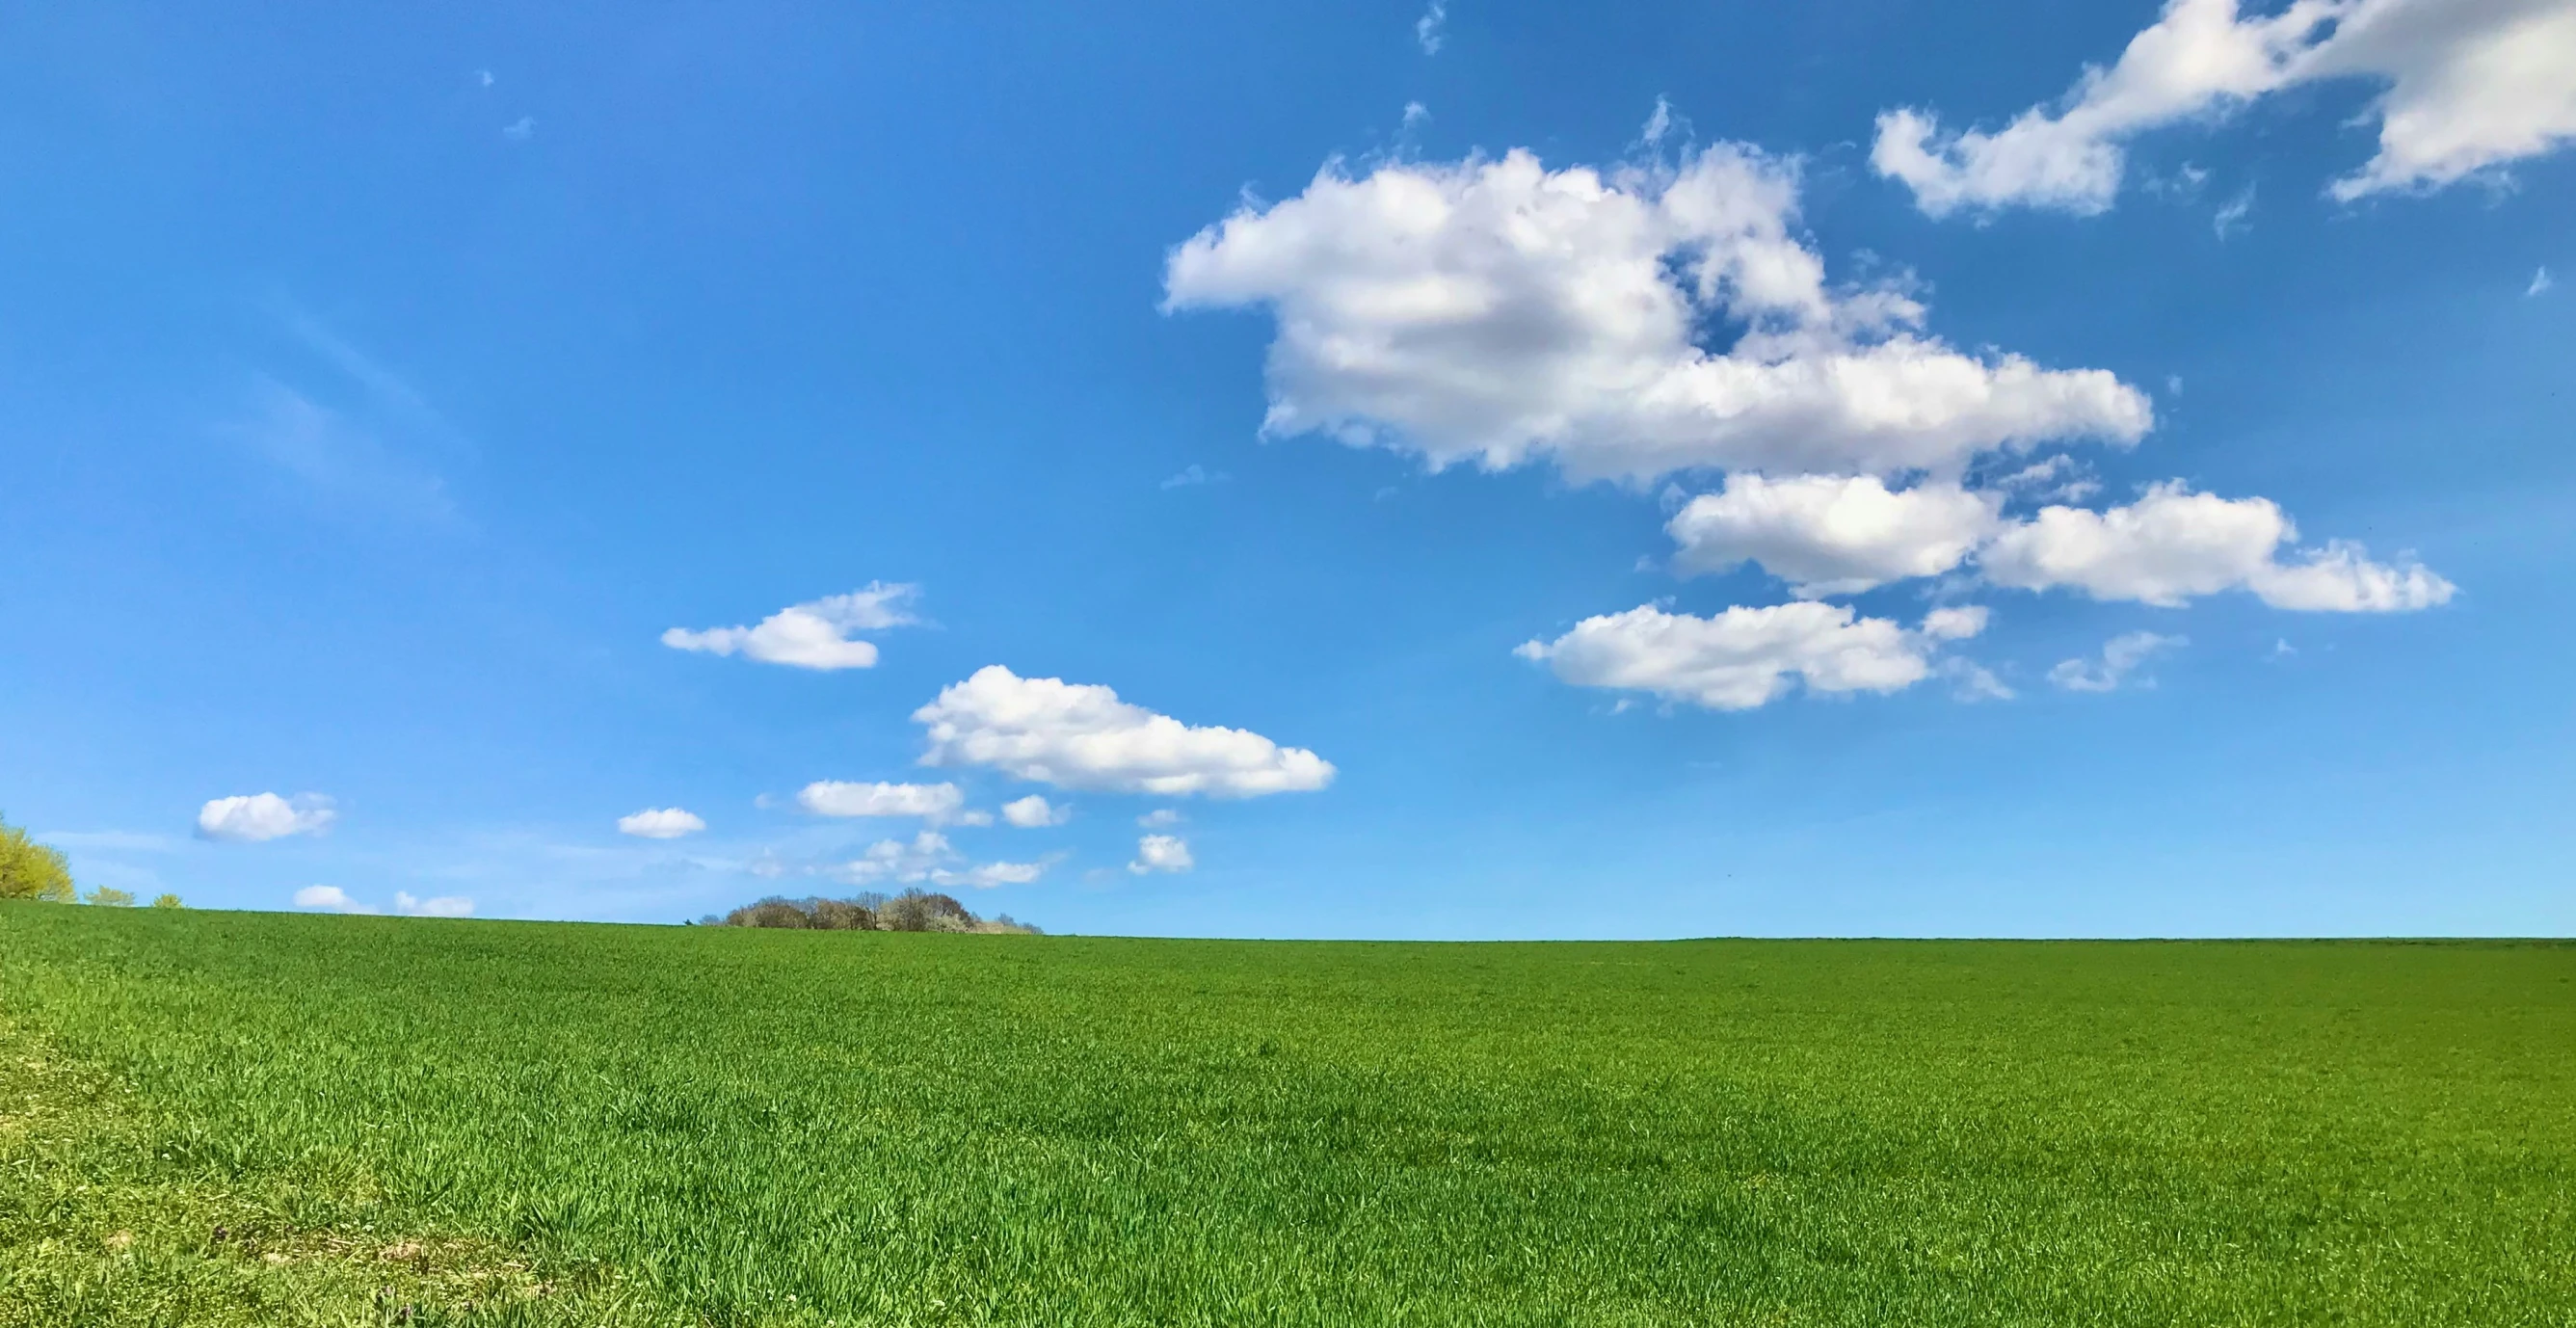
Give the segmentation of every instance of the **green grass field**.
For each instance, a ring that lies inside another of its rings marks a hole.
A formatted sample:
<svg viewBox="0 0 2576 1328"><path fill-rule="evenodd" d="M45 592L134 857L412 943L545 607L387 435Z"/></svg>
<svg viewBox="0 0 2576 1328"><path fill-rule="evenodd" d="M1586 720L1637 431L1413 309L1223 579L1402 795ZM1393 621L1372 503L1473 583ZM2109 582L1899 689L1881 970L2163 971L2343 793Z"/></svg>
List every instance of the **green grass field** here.
<svg viewBox="0 0 2576 1328"><path fill-rule="evenodd" d="M0 1324L157 1323L2087 1325L2564 1325L2576 1321L2576 946L2555 944L1731 942L1465 945L1200 942L612 927L0 906Z"/></svg>

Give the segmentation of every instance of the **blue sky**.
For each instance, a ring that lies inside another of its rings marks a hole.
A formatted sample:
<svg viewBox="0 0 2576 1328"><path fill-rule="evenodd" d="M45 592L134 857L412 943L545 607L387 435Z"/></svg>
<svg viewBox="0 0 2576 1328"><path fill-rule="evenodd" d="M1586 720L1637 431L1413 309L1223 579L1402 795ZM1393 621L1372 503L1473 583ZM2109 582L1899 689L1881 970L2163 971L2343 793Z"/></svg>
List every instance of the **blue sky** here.
<svg viewBox="0 0 2576 1328"><path fill-rule="evenodd" d="M2576 76L2576 6L2561 0L1975 7L1889 4L1545 6L1407 5L842 7L453 5L411 13L22 6L0 45L0 812L68 849L81 880L214 905L676 922L756 897L931 885L1061 931L1275 936L2568 933L2576 731L2562 683L2576 622L2575 290Z"/></svg>

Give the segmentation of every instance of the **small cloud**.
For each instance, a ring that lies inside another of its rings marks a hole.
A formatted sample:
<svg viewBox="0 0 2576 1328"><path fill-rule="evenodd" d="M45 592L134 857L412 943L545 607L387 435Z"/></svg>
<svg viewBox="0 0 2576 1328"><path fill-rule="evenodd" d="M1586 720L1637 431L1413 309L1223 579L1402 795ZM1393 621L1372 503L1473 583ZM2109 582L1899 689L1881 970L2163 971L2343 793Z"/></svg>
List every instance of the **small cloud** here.
<svg viewBox="0 0 2576 1328"><path fill-rule="evenodd" d="M2525 298L2537 297L2553 289L2554 282L2546 266L2541 266L2536 271L2525 292Z"/></svg>
<svg viewBox="0 0 2576 1328"><path fill-rule="evenodd" d="M1143 828L1154 829L1167 827L1183 823L1187 818L1176 808L1159 808L1136 817L1136 824Z"/></svg>
<svg viewBox="0 0 2576 1328"><path fill-rule="evenodd" d="M1195 864L1186 841L1172 835L1150 834L1140 838L1135 859L1128 864L1127 871L1141 876L1152 872L1183 873L1192 870Z"/></svg>
<svg viewBox="0 0 2576 1328"><path fill-rule="evenodd" d="M1182 487L1225 482L1231 477L1223 472L1211 472L1198 464L1194 463L1161 481L1158 487L1166 491Z"/></svg>
<svg viewBox="0 0 2576 1328"><path fill-rule="evenodd" d="M872 582L860 590L788 606L751 627L733 626L696 630L674 627L661 634L661 643L673 649L724 656L740 654L751 660L823 671L874 667L879 657L878 647L870 641L852 639L851 633L911 625L921 621L911 608L921 592L918 584Z"/></svg>
<svg viewBox="0 0 2576 1328"><path fill-rule="evenodd" d="M475 908L472 898L461 896L444 896L421 899L399 890L395 896L395 907L397 912L406 916L423 917L460 918L470 916Z"/></svg>
<svg viewBox="0 0 2576 1328"><path fill-rule="evenodd" d="M1402 130L1413 131L1431 119L1431 114L1424 103L1417 100L1407 102L1402 112Z"/></svg>
<svg viewBox="0 0 2576 1328"><path fill-rule="evenodd" d="M955 783L920 784L875 782L818 781L805 786L798 795L798 805L812 814L841 818L919 817L933 825L954 823L990 824L989 813L968 812L964 807L964 793Z"/></svg>
<svg viewBox="0 0 2576 1328"><path fill-rule="evenodd" d="M2184 389L2184 379L2178 374L2169 374L2166 379L2166 389L2168 395L2176 397L2183 395Z"/></svg>
<svg viewBox="0 0 2576 1328"><path fill-rule="evenodd" d="M266 792L254 795L239 795L211 800L204 804L197 818L196 833L199 838L224 842L262 842L288 836L321 833L336 821L337 813L332 798L314 793L300 794L291 799Z"/></svg>
<svg viewBox="0 0 2576 1328"><path fill-rule="evenodd" d="M2012 700L2018 694L1989 669L1964 659L1954 657L1943 661L1942 672L1952 681L1954 699L1968 703Z"/></svg>
<svg viewBox="0 0 2576 1328"><path fill-rule="evenodd" d="M501 131L504 137L513 141L525 141L532 137L537 123L532 116L523 116L516 121L503 127Z"/></svg>
<svg viewBox="0 0 2576 1328"><path fill-rule="evenodd" d="M1658 146L1673 127L1674 119L1668 99L1660 94L1656 99L1652 112L1642 128L1639 141L1644 146L1651 148Z"/></svg>
<svg viewBox="0 0 2576 1328"><path fill-rule="evenodd" d="M2217 238L2224 242L2231 234L2248 229L2247 219L2254 205L2255 189L2250 183L2245 190L2218 210L2213 217L2213 228Z"/></svg>
<svg viewBox="0 0 2576 1328"><path fill-rule="evenodd" d="M475 74L480 86L489 88L495 84L495 74L490 69L478 69Z"/></svg>
<svg viewBox="0 0 2576 1328"><path fill-rule="evenodd" d="M2284 638L2277 639L2274 645L2268 653L2267 658L2275 661L2296 656L2300 652Z"/></svg>
<svg viewBox="0 0 2576 1328"><path fill-rule="evenodd" d="M1430 4L1415 24L1415 34L1421 50L1427 55L1436 55L1445 43L1446 0L1430 0Z"/></svg>
<svg viewBox="0 0 2576 1328"><path fill-rule="evenodd" d="M1001 808L1003 819L1010 825L1021 828L1038 828L1062 824L1071 818L1071 807L1051 804L1042 796L1033 794L1004 804Z"/></svg>
<svg viewBox="0 0 2576 1328"><path fill-rule="evenodd" d="M357 914L371 913L375 911L360 904L338 886L315 885L298 889L292 896L294 907Z"/></svg>
<svg viewBox="0 0 2576 1328"><path fill-rule="evenodd" d="M617 826L620 833L636 837L654 839L672 839L703 831L707 827L702 818L680 807L641 810L618 819Z"/></svg>
<svg viewBox="0 0 2576 1328"><path fill-rule="evenodd" d="M1033 883L1061 857L1052 857L1033 863L996 862L968 864L945 836L934 830L923 830L910 841L884 840L869 846L859 858L828 869L830 874L857 885L894 882L990 888L1002 885Z"/></svg>
<svg viewBox="0 0 2576 1328"><path fill-rule="evenodd" d="M2154 680L2137 672L2155 653L2188 645L2187 638L2140 631L2113 638L2105 644L2099 660L2067 659L2051 669L2047 677L2052 684L2064 690L2104 694L2127 686L2152 689Z"/></svg>

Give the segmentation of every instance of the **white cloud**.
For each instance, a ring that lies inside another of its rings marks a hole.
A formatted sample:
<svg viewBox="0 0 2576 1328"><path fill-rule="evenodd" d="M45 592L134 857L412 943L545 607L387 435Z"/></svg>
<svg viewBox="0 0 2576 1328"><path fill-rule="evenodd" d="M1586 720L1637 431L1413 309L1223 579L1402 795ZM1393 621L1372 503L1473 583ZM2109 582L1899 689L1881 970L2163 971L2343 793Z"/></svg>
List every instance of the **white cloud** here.
<svg viewBox="0 0 2576 1328"><path fill-rule="evenodd" d="M882 840L870 845L860 857L833 869L833 874L855 884L901 883L982 888L1035 882L1049 864L998 862L969 865L942 833L924 829L910 841Z"/></svg>
<svg viewBox="0 0 2576 1328"><path fill-rule="evenodd" d="M1312 751L1282 747L1260 734L1233 728L1192 726L1121 700L1110 687L1022 677L994 664L949 687L912 717L928 729L929 746L922 763L932 766L989 766L1019 778L1072 790L1241 797L1325 788L1335 769Z"/></svg>
<svg viewBox="0 0 2576 1328"><path fill-rule="evenodd" d="M970 866L961 870L934 873L932 879L938 884L982 889L1033 883L1042 876L1047 867L1047 863L1018 863L997 861Z"/></svg>
<svg viewBox="0 0 2576 1328"><path fill-rule="evenodd" d="M1167 491L1177 488L1224 482L1230 478L1225 472L1210 472L1198 463L1192 463L1179 472L1161 481L1158 487Z"/></svg>
<svg viewBox="0 0 2576 1328"><path fill-rule="evenodd" d="M2537 269L2525 292L2526 297L2536 297L2549 291L2554 284L2548 269L2543 265Z"/></svg>
<svg viewBox="0 0 2576 1328"><path fill-rule="evenodd" d="M2155 24L2136 35L2111 69L2088 67L2056 109L2032 106L1999 130L1943 131L1930 113L1907 108L1881 114L1871 160L1880 173L1906 183L1928 215L2026 205L2095 214L2111 206L2122 179L2125 139L2158 126L2230 111L2275 91L2319 80L2356 76L2386 85L2370 112L2379 122L2378 154L2329 191L2344 201L2389 190L2434 188L2557 148L2576 135L2576 0L2296 0L2276 14L2240 18L2236 0L2171 0Z"/></svg>
<svg viewBox="0 0 2576 1328"><path fill-rule="evenodd" d="M1319 434L1416 451L1435 467L1472 459L1492 469L1550 459L1574 479L1645 479L1685 469L1954 476L1978 453L2082 436L2134 442L2152 423L2148 397L2102 370L2046 370L2015 354L1966 355L1920 330L1927 311L1899 285L1829 288L1821 258L1796 235L1797 166L1741 144L1719 144L1666 165L1548 171L1526 150L1450 164L1386 162L1356 180L1329 163L1298 196L1265 208L1248 205L1174 249L1166 266L1166 309L1267 306L1278 324L1268 360L1267 435ZM1747 329L1722 351L1700 345L1703 328L1722 321Z"/></svg>
<svg viewBox="0 0 2576 1328"><path fill-rule="evenodd" d="M963 791L954 783L920 784L873 782L817 781L806 786L798 793L798 804L810 813L835 817L922 817L933 825L965 820Z"/></svg>
<svg viewBox="0 0 2576 1328"><path fill-rule="evenodd" d="M1722 711L1757 708L1787 692L1794 678L1815 693L1894 692L1929 677L1935 642L1983 629L1984 618L1963 610L1938 610L1923 632L1909 631L1890 619L1857 618L1851 607L1804 601L1768 607L1734 606L1711 618L1670 613L1651 605L1584 620L1554 642L1529 641L1514 652L1524 658L1547 663L1559 678L1573 685L1641 691Z"/></svg>
<svg viewBox="0 0 2576 1328"><path fill-rule="evenodd" d="M298 889L293 896L293 903L296 908L317 909L356 914L371 913L375 911L359 903L338 886L315 885Z"/></svg>
<svg viewBox="0 0 2576 1328"><path fill-rule="evenodd" d="M861 590L790 606L747 628L739 626L694 630L673 627L661 635L662 644L675 649L728 656L738 653L757 661L821 670L873 667L879 652L872 642L850 639L849 633L903 626L920 621L910 608L919 593L918 585L872 582Z"/></svg>
<svg viewBox="0 0 2576 1328"><path fill-rule="evenodd" d="M1186 840L1170 835L1149 834L1140 838L1135 859L1127 865L1131 873L1141 875L1151 872L1181 873L1192 870L1195 864Z"/></svg>
<svg viewBox="0 0 2576 1328"><path fill-rule="evenodd" d="M618 819L617 828L621 833L631 836L655 839L672 839L703 831L707 827L702 818L680 807L641 810Z"/></svg>
<svg viewBox="0 0 2576 1328"><path fill-rule="evenodd" d="M2214 233L2221 241L2248 228L2247 220L2253 209L2256 190L2251 184L2240 194L2217 210L2212 219Z"/></svg>
<svg viewBox="0 0 2576 1328"><path fill-rule="evenodd" d="M2448 581L2408 559L2393 566L2371 563L2357 546L2339 542L2299 554L2292 563L2278 561L2280 546L2296 539L2296 529L2275 504L2265 498L2223 499L2173 482L2153 487L2134 504L2098 512L2054 505L2004 529L1978 556L1985 578L1999 585L2035 590L2061 586L2077 589L2098 600L2132 600L2168 607L2230 589L2248 589L2273 607L2294 610L2355 612L2416 610L2447 602L2456 589Z"/></svg>
<svg viewBox="0 0 2576 1328"><path fill-rule="evenodd" d="M1953 683L1953 698L1963 702L2001 701L2014 699L2017 693L1992 671L1968 660L1954 657L1942 661L1939 671Z"/></svg>
<svg viewBox="0 0 2576 1328"><path fill-rule="evenodd" d="M1012 826L1023 828L1036 828L1064 824L1071 816L1071 807L1050 804L1043 796L1032 794L1003 804L1001 808L1003 819Z"/></svg>
<svg viewBox="0 0 2576 1328"><path fill-rule="evenodd" d="M1407 102L1401 113L1401 130L1409 132L1415 130L1432 118L1431 113L1425 104L1417 100Z"/></svg>
<svg viewBox="0 0 2576 1328"><path fill-rule="evenodd" d="M2186 638L2141 631L2114 637L2104 645L2100 660L2068 659L2054 666L2048 674L2049 681L2061 689L2084 692L2110 692L2127 685L2153 687L2153 679L2133 675L2153 654L2189 644Z"/></svg>
<svg viewBox="0 0 2576 1328"><path fill-rule="evenodd" d="M1436 55L1445 43L1445 23L1447 15L1445 0L1430 0L1428 7L1415 25L1415 33L1419 46L1426 55Z"/></svg>
<svg viewBox="0 0 2576 1328"><path fill-rule="evenodd" d="M198 814L196 832L199 838L229 842L261 842L294 835L323 833L339 816L330 797L311 793L300 794L289 800L272 792L218 798L205 803Z"/></svg>
<svg viewBox="0 0 2576 1328"><path fill-rule="evenodd" d="M1951 606L1934 609L1927 614L1920 628L1922 635L1935 640L1951 641L1970 639L1982 634L1991 621L1991 611L1983 606Z"/></svg>
<svg viewBox="0 0 2576 1328"><path fill-rule="evenodd" d="M396 911L407 916L424 917L461 918L471 916L475 901L465 896L443 896L424 899L414 897L407 892L397 891L394 902Z"/></svg>
<svg viewBox="0 0 2576 1328"><path fill-rule="evenodd" d="M1650 148L1659 146L1664 138L1674 129L1675 117L1667 97L1659 95L1649 117L1640 130L1639 144Z"/></svg>
<svg viewBox="0 0 2576 1328"><path fill-rule="evenodd" d="M1996 524L1995 501L1952 484L1928 483L1892 493L1876 476L1802 475L1777 480L1741 473L1727 476L1723 492L1696 496L1668 521L1666 529L1679 546L1675 569L1685 573L1722 572L1750 560L1788 581L1801 597L1854 593L1898 580L1938 575L1959 565Z"/></svg>
<svg viewBox="0 0 2576 1328"><path fill-rule="evenodd" d="M522 116L516 121L502 128L502 132L505 137L515 141L523 141L529 139L534 133L536 122L533 116Z"/></svg>
<svg viewBox="0 0 2576 1328"><path fill-rule="evenodd" d="M1158 808L1136 817L1136 824L1147 829L1163 828L1183 823L1188 818L1176 808Z"/></svg>

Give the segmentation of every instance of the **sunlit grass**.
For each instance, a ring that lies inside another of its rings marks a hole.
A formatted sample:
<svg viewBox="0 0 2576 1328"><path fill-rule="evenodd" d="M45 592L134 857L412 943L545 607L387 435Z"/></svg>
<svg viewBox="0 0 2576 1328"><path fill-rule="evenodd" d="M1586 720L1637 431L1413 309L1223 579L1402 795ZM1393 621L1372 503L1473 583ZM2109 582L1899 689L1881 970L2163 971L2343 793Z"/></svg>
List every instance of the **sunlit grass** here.
<svg viewBox="0 0 2576 1328"><path fill-rule="evenodd" d="M1727 942L1468 946L1202 942L637 928L110 910L0 906L0 988L11 1113L1 1127L0 1324L452 1321L977 1324L2566 1324L2576 1313L2576 948L2548 945Z"/></svg>

